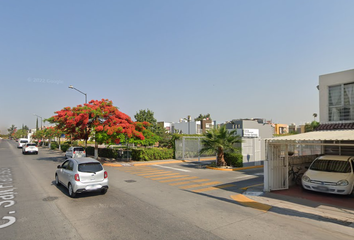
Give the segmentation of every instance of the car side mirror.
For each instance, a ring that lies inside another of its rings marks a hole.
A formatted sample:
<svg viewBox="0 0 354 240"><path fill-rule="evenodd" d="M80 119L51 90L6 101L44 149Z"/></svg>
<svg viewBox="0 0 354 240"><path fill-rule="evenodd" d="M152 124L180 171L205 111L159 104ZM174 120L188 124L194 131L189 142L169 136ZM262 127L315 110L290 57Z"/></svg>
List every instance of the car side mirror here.
<svg viewBox="0 0 354 240"><path fill-rule="evenodd" d="M58 165L57 168L61 168L61 165Z"/></svg>

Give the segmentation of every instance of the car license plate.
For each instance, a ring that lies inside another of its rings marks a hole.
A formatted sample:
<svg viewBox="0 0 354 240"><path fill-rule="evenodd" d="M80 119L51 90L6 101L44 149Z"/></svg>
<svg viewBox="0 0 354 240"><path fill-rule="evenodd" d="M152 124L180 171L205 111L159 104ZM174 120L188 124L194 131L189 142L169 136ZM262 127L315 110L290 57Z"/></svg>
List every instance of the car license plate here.
<svg viewBox="0 0 354 240"><path fill-rule="evenodd" d="M87 186L86 189L87 190L91 190L100 189L101 187L101 185L89 185L91 186Z"/></svg>
<svg viewBox="0 0 354 240"><path fill-rule="evenodd" d="M328 191L328 188L324 186L318 186L318 188L317 186L318 190L323 191Z"/></svg>

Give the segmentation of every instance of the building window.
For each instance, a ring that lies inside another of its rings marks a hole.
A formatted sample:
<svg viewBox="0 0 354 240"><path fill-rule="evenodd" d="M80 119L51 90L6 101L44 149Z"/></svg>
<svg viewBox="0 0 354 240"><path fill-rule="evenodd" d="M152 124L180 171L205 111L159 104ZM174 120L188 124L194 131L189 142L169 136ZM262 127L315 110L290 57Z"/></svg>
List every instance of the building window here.
<svg viewBox="0 0 354 240"><path fill-rule="evenodd" d="M332 86L329 87L329 121L343 121L354 120L354 83L350 83L348 84L344 84Z"/></svg>

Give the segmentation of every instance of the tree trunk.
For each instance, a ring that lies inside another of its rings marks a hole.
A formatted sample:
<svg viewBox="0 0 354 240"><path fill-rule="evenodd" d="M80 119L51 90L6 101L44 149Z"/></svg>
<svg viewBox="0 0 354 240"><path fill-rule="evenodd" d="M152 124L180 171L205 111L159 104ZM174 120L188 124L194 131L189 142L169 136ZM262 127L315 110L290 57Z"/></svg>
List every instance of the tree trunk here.
<svg viewBox="0 0 354 240"><path fill-rule="evenodd" d="M94 155L94 159L96 159L97 161L98 157L98 144L96 140L95 142L95 146Z"/></svg>
<svg viewBox="0 0 354 240"><path fill-rule="evenodd" d="M224 158L224 152L223 148L219 147L218 149L217 158L217 165L220 166L226 166L226 162Z"/></svg>

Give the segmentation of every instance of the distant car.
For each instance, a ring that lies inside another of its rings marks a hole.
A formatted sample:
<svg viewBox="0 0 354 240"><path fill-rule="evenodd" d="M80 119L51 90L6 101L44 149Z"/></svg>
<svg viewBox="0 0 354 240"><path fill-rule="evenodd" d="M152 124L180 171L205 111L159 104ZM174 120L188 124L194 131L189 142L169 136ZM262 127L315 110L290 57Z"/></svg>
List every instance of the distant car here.
<svg viewBox="0 0 354 240"><path fill-rule="evenodd" d="M26 138L19 138L18 141L18 146L16 147L21 148L25 145L25 144L29 142L30 141Z"/></svg>
<svg viewBox="0 0 354 240"><path fill-rule="evenodd" d="M71 158L75 158L86 157L86 155L85 151L83 147L69 147L66 152L65 155L65 157L66 159Z"/></svg>
<svg viewBox="0 0 354 240"><path fill-rule="evenodd" d="M334 194L347 195L352 194L354 197L354 174L353 170L354 166L354 157L350 156L325 155L317 158L313 161L308 169L304 174L302 178L302 184L303 188L309 190L319 192L330 193Z"/></svg>
<svg viewBox="0 0 354 240"><path fill-rule="evenodd" d="M62 164L57 166L57 169L55 175L55 181L56 185L61 184L67 188L70 197L75 197L79 193L93 191L100 191L101 194L105 194L108 189L108 174L104 169L100 162L91 158L83 157L81 158L71 158L67 160Z"/></svg>
<svg viewBox="0 0 354 240"><path fill-rule="evenodd" d="M38 154L38 148L36 144L34 143L26 143L22 148L22 153L25 154L31 153L36 154Z"/></svg>

